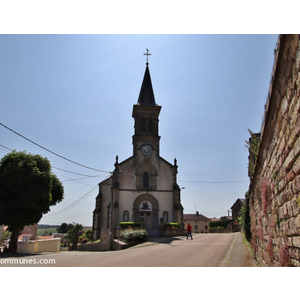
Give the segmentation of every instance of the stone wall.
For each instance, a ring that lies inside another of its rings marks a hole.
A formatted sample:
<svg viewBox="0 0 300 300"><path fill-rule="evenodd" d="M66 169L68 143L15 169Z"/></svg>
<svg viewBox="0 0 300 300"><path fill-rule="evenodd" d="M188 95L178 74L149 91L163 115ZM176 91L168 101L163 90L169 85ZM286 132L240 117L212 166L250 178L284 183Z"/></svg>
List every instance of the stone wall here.
<svg viewBox="0 0 300 300"><path fill-rule="evenodd" d="M252 238L251 243L257 260L261 266L300 266L300 156L300 52L300 35L279 35L268 97L265 109L265 114L261 132L261 142L256 164L250 183L250 210Z"/></svg>
<svg viewBox="0 0 300 300"><path fill-rule="evenodd" d="M109 229L106 228L102 228L101 231L101 238L100 242L88 244L82 244L78 245L78 251L109 251L110 249L110 238Z"/></svg>

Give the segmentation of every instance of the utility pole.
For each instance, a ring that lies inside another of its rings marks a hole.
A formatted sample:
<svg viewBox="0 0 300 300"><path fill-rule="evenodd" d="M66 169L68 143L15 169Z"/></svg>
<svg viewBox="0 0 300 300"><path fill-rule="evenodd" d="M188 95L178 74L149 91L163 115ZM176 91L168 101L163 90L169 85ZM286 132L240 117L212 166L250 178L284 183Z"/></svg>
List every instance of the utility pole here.
<svg viewBox="0 0 300 300"><path fill-rule="evenodd" d="M110 249L112 252L113 248L113 205L114 191L114 187L112 183L111 189L111 193L110 210L110 214L109 231L110 245Z"/></svg>

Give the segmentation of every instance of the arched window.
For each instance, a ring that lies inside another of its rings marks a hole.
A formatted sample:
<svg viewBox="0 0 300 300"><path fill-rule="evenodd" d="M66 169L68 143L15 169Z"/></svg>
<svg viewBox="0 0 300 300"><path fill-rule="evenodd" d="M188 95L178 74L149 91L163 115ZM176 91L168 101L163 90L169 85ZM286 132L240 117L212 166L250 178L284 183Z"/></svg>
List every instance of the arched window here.
<svg viewBox="0 0 300 300"><path fill-rule="evenodd" d="M123 213L123 222L129 222L129 214L128 210L125 210Z"/></svg>
<svg viewBox="0 0 300 300"><path fill-rule="evenodd" d="M168 212L166 211L163 212L163 217L164 223L168 223Z"/></svg>
<svg viewBox="0 0 300 300"><path fill-rule="evenodd" d="M135 173L136 177L136 187L137 189L148 190L156 190L157 182L157 176L158 176L156 168L151 164L147 163L141 163L137 168Z"/></svg>
<svg viewBox="0 0 300 300"><path fill-rule="evenodd" d="M147 172L143 172L143 188L148 188L149 186L149 173Z"/></svg>

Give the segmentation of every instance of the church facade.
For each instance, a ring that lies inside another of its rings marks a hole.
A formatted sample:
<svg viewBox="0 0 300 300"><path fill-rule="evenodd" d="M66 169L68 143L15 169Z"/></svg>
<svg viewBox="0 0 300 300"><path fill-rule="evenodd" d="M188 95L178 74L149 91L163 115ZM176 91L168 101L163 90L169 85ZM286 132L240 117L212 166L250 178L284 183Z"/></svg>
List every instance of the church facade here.
<svg viewBox="0 0 300 300"><path fill-rule="evenodd" d="M109 228L113 229L117 227L119 222L140 222L147 231L149 236L158 236L163 228L163 224L172 222L179 223L183 229L183 208L181 204L180 192L180 188L177 183L177 176L178 168L176 158L173 165L160 156L159 116L161 110L161 106L157 105L155 101L149 69L147 62L144 76L137 104L133 105L132 117L134 118L134 134L132 138L133 150L133 155L120 163L117 155L112 175L107 179L99 183L99 193L96 199L95 209L93 213L93 236L96 240L101 237L101 228Z"/></svg>

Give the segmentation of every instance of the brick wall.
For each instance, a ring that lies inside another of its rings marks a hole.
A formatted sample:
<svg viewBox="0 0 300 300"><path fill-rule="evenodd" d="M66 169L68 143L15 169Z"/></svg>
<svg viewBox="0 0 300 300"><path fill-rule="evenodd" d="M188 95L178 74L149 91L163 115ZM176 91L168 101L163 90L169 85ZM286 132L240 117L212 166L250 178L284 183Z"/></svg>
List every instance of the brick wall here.
<svg viewBox="0 0 300 300"><path fill-rule="evenodd" d="M261 266L300 266L300 136L300 52L300 35L280 35L278 40L269 92L265 109L265 114L261 132L261 143L254 173L250 183L250 211L252 239L251 243L257 259Z"/></svg>

